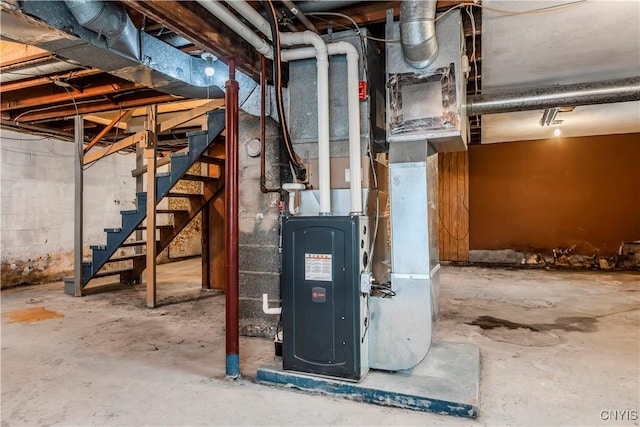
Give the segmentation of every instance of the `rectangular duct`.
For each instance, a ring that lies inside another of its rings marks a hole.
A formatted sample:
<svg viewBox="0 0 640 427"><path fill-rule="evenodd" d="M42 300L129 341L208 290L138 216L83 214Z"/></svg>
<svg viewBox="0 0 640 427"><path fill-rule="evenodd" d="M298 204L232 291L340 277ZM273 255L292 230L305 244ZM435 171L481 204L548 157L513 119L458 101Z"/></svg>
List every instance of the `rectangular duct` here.
<svg viewBox="0 0 640 427"><path fill-rule="evenodd" d="M435 27L439 46L437 58L424 69L416 69L405 62L401 43L386 43L387 139L389 143L427 140L440 152L466 150L468 127L468 121L465 109L466 97L466 81L463 70L464 43L460 13L451 13L439 21ZM386 38L395 39L400 37L400 23L388 21Z"/></svg>

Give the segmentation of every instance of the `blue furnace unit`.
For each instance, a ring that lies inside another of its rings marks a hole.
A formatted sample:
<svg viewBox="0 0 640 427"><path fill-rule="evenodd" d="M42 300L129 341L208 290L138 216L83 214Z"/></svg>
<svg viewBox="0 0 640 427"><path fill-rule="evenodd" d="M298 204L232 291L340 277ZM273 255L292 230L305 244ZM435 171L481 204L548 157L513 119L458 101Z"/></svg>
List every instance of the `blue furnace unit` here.
<svg viewBox="0 0 640 427"><path fill-rule="evenodd" d="M369 241L368 218L361 216L317 216L311 217L286 217L283 222L282 320L283 326L283 369L358 381L368 372L367 300L360 288L360 275L369 263L368 257Z"/></svg>

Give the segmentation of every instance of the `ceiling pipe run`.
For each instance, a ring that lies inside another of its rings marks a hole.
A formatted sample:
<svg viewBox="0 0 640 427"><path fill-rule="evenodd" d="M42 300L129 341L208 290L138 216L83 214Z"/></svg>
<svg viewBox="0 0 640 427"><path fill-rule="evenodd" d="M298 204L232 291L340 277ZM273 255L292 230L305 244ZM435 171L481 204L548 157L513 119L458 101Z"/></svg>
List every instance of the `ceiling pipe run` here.
<svg viewBox="0 0 640 427"><path fill-rule="evenodd" d="M518 89L502 92L467 96L467 114L470 116L554 108L561 106L578 106L635 101L640 100L640 77L632 77L623 79L565 85L536 89Z"/></svg>
<svg viewBox="0 0 640 427"><path fill-rule="evenodd" d="M400 9L400 36L405 62L414 68L421 69L430 65L436 58L438 54L438 47L435 28L436 0L415 0L413 1L402 1Z"/></svg>
<svg viewBox="0 0 640 427"><path fill-rule="evenodd" d="M231 12L222 4L215 0L197 0L197 2L219 19L231 29L249 43L261 54L269 59L273 59L273 48L267 43L248 27L244 24Z"/></svg>
<svg viewBox="0 0 640 427"><path fill-rule="evenodd" d="M264 19L260 13L245 1L230 0L226 0L227 4L234 9L246 19L253 25L270 40L272 40L272 33L271 28L268 22Z"/></svg>

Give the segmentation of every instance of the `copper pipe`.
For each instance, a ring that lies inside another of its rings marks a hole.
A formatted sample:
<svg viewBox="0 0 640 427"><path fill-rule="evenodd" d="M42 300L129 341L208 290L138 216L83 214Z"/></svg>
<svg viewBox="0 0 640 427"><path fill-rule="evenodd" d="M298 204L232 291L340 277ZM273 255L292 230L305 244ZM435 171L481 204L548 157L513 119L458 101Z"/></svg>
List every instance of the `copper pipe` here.
<svg viewBox="0 0 640 427"><path fill-rule="evenodd" d="M262 193L268 193L279 192L282 196L284 191L280 188L267 188L266 185L266 110L265 106L266 98L266 62L265 57L261 54L260 63L261 68L260 75L261 100L260 111L260 140L261 144L260 157L260 189Z"/></svg>
<svg viewBox="0 0 640 427"><path fill-rule="evenodd" d="M227 284L225 293L226 321L226 376L236 378L240 376L239 365L239 273L238 250L238 152L238 100L239 84L235 79L235 57L230 57L228 62L229 70L229 79L225 84L226 141L225 194L225 221L226 271Z"/></svg>

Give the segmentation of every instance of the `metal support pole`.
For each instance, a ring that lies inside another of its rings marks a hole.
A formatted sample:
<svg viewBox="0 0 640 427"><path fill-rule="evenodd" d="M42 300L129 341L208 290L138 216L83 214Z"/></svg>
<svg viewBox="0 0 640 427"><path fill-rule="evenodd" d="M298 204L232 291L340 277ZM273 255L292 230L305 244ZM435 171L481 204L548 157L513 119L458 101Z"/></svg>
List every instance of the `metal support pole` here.
<svg viewBox="0 0 640 427"><path fill-rule="evenodd" d="M147 160L147 200L146 233L146 296L148 308L154 308L156 304L156 258L157 254L156 233L156 142L157 120L157 106L147 106L147 120L144 127L147 131L145 142L144 156Z"/></svg>
<svg viewBox="0 0 640 427"><path fill-rule="evenodd" d="M76 154L74 157L75 170L74 175L74 275L75 297L82 297L83 283L82 263L83 255L83 151L84 131L83 116L75 116L75 124L74 135L76 147Z"/></svg>
<svg viewBox="0 0 640 427"><path fill-rule="evenodd" d="M227 280L226 299L226 376L232 378L240 377L239 364L239 275L238 252L238 99L239 85L235 78L235 58L231 57L229 61L229 80L225 83L226 95L225 99L226 119L226 156L225 179L225 208L226 226L225 231L226 263L225 267Z"/></svg>

